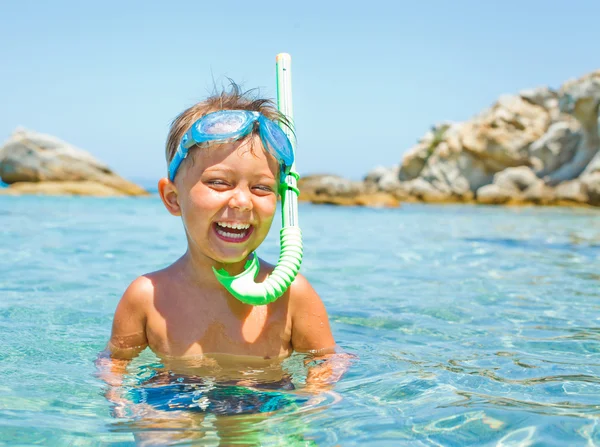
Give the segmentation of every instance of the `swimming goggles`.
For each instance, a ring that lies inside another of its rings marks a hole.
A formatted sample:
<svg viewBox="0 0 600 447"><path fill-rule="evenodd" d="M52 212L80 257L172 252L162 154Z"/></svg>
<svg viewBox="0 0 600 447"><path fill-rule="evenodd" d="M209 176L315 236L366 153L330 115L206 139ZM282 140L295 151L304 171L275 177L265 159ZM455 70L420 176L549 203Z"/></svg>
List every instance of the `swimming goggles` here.
<svg viewBox="0 0 600 447"><path fill-rule="evenodd" d="M235 110L222 110L205 115L195 122L182 138L181 142L169 166L169 179L173 181L181 164L188 154L189 149L195 145L207 142L230 142L238 140L249 134L254 128L255 123L258 122L259 134L264 148L277 159L280 165L280 174L282 181L290 171L294 161L294 153L291 142L280 126L257 111Z"/></svg>

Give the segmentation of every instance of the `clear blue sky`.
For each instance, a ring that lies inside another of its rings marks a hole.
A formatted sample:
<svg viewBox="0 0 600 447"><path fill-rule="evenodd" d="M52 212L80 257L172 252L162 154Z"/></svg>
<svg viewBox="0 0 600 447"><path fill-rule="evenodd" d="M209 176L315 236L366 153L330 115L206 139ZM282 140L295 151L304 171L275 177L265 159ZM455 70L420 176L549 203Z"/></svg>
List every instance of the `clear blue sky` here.
<svg viewBox="0 0 600 447"><path fill-rule="evenodd" d="M294 113L299 141L297 165L301 174L330 172L357 179L377 165L393 165L436 121L465 120L491 104L500 95L539 85L559 86L562 82L600 67L600 1L414 1L254 1L60 1L0 0L0 140L5 140L18 125L54 135L88 151L126 177L153 182L165 173L164 143L170 121L184 108L203 98L213 87L213 79L223 84L228 76L247 88L260 87L265 96L275 97L275 54L289 52L293 60Z"/></svg>

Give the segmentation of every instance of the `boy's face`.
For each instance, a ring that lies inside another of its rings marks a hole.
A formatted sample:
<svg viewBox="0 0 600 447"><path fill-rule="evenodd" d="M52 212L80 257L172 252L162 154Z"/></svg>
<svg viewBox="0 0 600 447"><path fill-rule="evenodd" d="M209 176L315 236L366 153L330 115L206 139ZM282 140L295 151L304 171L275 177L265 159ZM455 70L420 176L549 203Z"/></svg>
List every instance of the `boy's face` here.
<svg viewBox="0 0 600 447"><path fill-rule="evenodd" d="M258 136L253 135L243 140L231 143L215 144L208 147L195 149L189 156L193 159L183 165L175 181L178 202L191 249L197 250L206 256L218 262L230 263L242 261L263 242L268 233L276 210L277 196L278 163L274 158L266 153Z"/></svg>

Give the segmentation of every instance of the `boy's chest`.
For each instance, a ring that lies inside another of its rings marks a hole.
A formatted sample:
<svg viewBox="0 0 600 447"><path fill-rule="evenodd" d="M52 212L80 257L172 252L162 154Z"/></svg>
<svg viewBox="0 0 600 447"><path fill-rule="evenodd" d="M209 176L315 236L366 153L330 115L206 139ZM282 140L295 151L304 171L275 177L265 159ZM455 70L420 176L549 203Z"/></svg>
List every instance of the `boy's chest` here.
<svg viewBox="0 0 600 447"><path fill-rule="evenodd" d="M236 315L226 309L211 308L199 306L194 309L174 307L162 312L155 310L148 315L146 330L150 347L156 352L172 356L195 355L210 353L219 353L273 358L291 354L291 322L282 306L258 306L249 308L246 312Z"/></svg>

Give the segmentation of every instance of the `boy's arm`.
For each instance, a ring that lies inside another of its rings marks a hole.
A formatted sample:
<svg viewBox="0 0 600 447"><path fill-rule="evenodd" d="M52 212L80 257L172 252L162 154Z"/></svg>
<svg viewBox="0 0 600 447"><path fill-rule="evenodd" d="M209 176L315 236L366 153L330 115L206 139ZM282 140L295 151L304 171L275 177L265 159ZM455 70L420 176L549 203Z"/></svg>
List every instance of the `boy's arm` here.
<svg viewBox="0 0 600 447"><path fill-rule="evenodd" d="M111 337L105 350L99 353L95 363L99 377L110 386L105 396L117 405L122 402L117 387L121 386L130 360L139 354L148 344L146 336L146 307L153 294L153 288L150 280L144 277L140 277L133 282L125 292L117 307L113 320Z"/></svg>
<svg viewBox="0 0 600 447"><path fill-rule="evenodd" d="M309 389L319 391L326 389L339 380L349 367L349 354L337 353L335 341L331 331L328 315L322 300L306 279L302 275L298 275L290 289L290 305L292 320L292 345L295 351L309 353L313 356L306 362L309 366L306 382Z"/></svg>
<svg viewBox="0 0 600 447"><path fill-rule="evenodd" d="M154 290L151 280L143 276L134 280L125 292L118 305L114 315L111 336L107 348L112 358L130 360L139 354L148 344L146 333L146 324L147 308L153 297Z"/></svg>
<svg viewBox="0 0 600 447"><path fill-rule="evenodd" d="M290 308L292 320L292 345L295 351L302 352L318 353L325 352L333 352L335 347L335 341L332 334L326 309L321 299L311 285L303 276L299 274L294 281L290 289Z"/></svg>

